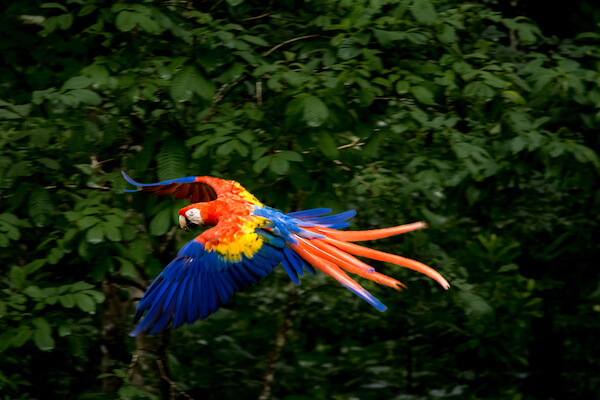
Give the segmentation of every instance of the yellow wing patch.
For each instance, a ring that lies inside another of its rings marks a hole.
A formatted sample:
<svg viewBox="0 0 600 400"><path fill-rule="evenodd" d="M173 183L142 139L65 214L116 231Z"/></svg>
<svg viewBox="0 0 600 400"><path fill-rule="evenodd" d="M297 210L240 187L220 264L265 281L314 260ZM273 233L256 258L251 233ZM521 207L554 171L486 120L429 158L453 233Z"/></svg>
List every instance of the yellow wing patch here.
<svg viewBox="0 0 600 400"><path fill-rule="evenodd" d="M236 226L234 232L219 237L217 245L206 244L206 251L214 250L227 261L233 263L242 261L242 254L251 259L262 247L264 243L263 238L255 233L255 229L268 223L267 219L259 217L251 217L246 221Z"/></svg>
<svg viewBox="0 0 600 400"><path fill-rule="evenodd" d="M257 205L262 207L263 205L257 198L245 189L242 185L237 182L234 182L233 185L241 190L238 194L239 196L253 204Z"/></svg>

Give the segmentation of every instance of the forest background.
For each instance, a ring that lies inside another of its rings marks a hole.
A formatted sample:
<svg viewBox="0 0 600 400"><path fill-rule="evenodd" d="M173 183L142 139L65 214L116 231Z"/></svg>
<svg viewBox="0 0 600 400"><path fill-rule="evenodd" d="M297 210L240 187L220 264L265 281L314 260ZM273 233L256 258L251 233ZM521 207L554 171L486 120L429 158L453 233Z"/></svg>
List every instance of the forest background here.
<svg viewBox="0 0 600 400"><path fill-rule="evenodd" d="M0 15L0 390L0 399L351 399L600 399L600 293L599 244L600 8L591 0L578 2L381 0L261 1L252 0L123 2L102 0L20 1L8 4ZM288 212L313 207L359 210L350 228L369 229L425 220L431 229L371 244L376 248L417 259L439 270L453 285L447 293L430 280L411 271L380 264L377 268L409 285L403 293L365 284L389 309L380 313L324 275L305 276L296 288L280 268L257 286L238 294L212 317L158 337L129 338L134 305L150 282L194 234L179 230L176 223L177 200L123 193L122 170L143 183L198 174L237 180L266 204Z"/></svg>

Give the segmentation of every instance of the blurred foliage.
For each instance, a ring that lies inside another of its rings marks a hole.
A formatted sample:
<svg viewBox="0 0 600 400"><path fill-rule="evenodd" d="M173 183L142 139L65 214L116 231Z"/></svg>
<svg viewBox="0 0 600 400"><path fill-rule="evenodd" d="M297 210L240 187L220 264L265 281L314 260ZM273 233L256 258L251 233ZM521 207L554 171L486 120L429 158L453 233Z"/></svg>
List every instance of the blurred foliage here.
<svg viewBox="0 0 600 400"><path fill-rule="evenodd" d="M254 399L268 390L273 400L466 398L470 399L595 398L600 391L599 362L600 294L598 256L600 85L600 33L578 31L576 37L548 38L533 19L504 15L483 5L453 1L407 0L327 0L318 2L233 0L213 2L111 2L100 0L25 1L9 4L1 15L0 73L0 261L4 265L0 287L0 392L3 399L197 398ZM447 293L417 273L376 266L407 283L410 289L399 294L367 283L366 287L389 306L382 315L323 275L309 276L296 289L280 269L255 287L241 293L211 318L157 338L128 339L134 300L192 235L176 229L178 202L123 193L122 169L141 182L206 174L238 181L265 203L286 211L318 207L359 210L351 228L370 229L426 219L431 229L374 244L378 248L420 259L439 270L453 285Z"/></svg>

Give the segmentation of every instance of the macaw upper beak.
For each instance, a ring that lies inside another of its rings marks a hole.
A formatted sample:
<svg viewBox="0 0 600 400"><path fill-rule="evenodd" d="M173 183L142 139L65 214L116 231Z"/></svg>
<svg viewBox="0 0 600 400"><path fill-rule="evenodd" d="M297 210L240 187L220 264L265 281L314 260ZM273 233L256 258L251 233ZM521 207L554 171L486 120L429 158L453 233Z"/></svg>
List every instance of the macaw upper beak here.
<svg viewBox="0 0 600 400"><path fill-rule="evenodd" d="M183 230L188 231L189 229L190 222L185 216L181 215L179 217L179 222L180 226Z"/></svg>

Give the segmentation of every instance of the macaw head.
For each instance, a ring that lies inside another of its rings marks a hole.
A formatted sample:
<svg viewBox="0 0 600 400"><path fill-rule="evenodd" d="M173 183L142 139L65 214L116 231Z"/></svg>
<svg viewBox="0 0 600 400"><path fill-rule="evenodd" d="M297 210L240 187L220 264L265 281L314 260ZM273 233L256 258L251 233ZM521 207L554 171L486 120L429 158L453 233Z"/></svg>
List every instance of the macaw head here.
<svg viewBox="0 0 600 400"><path fill-rule="evenodd" d="M179 210L179 222L181 228L187 231L200 225L204 225L204 222L207 218L205 208L201 203L196 203L188 206Z"/></svg>

